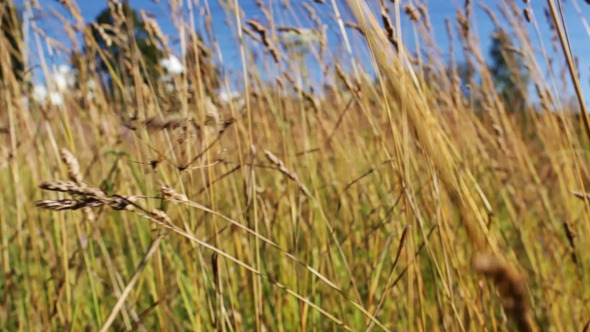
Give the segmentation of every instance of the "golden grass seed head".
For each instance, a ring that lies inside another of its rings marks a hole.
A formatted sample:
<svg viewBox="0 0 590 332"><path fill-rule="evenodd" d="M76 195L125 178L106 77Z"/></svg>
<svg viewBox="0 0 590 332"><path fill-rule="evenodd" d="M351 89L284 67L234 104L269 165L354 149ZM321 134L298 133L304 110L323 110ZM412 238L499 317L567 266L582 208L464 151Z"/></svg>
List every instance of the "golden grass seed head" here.
<svg viewBox="0 0 590 332"><path fill-rule="evenodd" d="M404 8L405 13L407 14L410 19L411 20L415 22L419 21L421 17L420 12L411 4L407 4Z"/></svg>
<svg viewBox="0 0 590 332"><path fill-rule="evenodd" d="M81 172L80 174L80 169L78 161L74 155L66 148L61 148L60 153L63 162L67 165L68 169L68 174L69 178L79 184L83 184L83 178Z"/></svg>

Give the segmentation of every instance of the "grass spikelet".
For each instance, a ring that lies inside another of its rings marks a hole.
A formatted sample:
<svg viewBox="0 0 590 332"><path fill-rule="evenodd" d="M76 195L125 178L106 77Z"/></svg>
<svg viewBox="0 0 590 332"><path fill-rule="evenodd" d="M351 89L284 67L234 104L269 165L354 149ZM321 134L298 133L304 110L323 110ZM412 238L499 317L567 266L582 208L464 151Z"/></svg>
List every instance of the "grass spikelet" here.
<svg viewBox="0 0 590 332"><path fill-rule="evenodd" d="M386 32L386 36L389 41L394 47L397 51L398 47L398 43L394 26L390 18L386 8L382 5L381 12L381 17L385 32ZM363 31L362 27L361 29L360 27L359 31Z"/></svg>
<svg viewBox="0 0 590 332"><path fill-rule="evenodd" d="M415 22L419 21L421 17L419 12L414 5L410 4L408 4L404 6L404 10L407 16L414 22Z"/></svg>
<svg viewBox="0 0 590 332"><path fill-rule="evenodd" d="M152 117L145 120L144 124L147 129L153 131L169 129L175 129L180 127L185 124L190 120L186 119L167 119L163 117Z"/></svg>
<svg viewBox="0 0 590 332"><path fill-rule="evenodd" d="M139 10L147 32L161 43L164 47L168 44L168 39L161 29L161 28L157 21L153 18L149 16L145 10Z"/></svg>
<svg viewBox="0 0 590 332"><path fill-rule="evenodd" d="M166 226L168 225L172 225L171 219L170 218L166 213L162 211L157 209L153 209L151 212L151 215L154 220Z"/></svg>
<svg viewBox="0 0 590 332"><path fill-rule="evenodd" d="M351 22L347 22L346 24L345 22L345 26L350 28L356 31L362 35L363 36L365 36L365 33L359 25Z"/></svg>
<svg viewBox="0 0 590 332"><path fill-rule="evenodd" d="M182 202L186 202L188 201L188 197L186 195L178 193L177 191L170 187L169 187L162 183L161 187L161 191L163 195L177 201Z"/></svg>
<svg viewBox="0 0 590 332"><path fill-rule="evenodd" d="M60 155L63 162L67 165L68 169L68 174L69 178L75 182L80 185L83 183L83 177L81 173L80 174L80 169L78 161L74 155L70 151L63 147L60 151Z"/></svg>
<svg viewBox="0 0 590 332"><path fill-rule="evenodd" d="M39 188L44 190L53 191L64 192L72 194L80 194L80 195L84 194L84 189L76 183L71 181L66 181L57 180L53 181L48 181L42 182L39 186Z"/></svg>
<svg viewBox="0 0 590 332"><path fill-rule="evenodd" d="M296 173L293 172L286 168L286 167L283 161L281 160L269 150L265 150L265 155L269 161L273 164L278 167L280 172L286 175L294 181L299 183L299 178Z"/></svg>
<svg viewBox="0 0 590 332"><path fill-rule="evenodd" d="M55 191L68 193L72 195L85 195L99 199L105 197L105 194L100 189L87 186L80 186L76 183L69 181L62 181L58 180L56 181L46 181L40 184L39 187L41 189L51 191Z"/></svg>
<svg viewBox="0 0 590 332"><path fill-rule="evenodd" d="M88 207L94 208L103 206L105 204L101 201L93 198L88 198L84 199L76 200L71 199L51 200L44 200L36 201L35 204L36 206L41 208L46 209L57 211L66 210L76 210L81 208Z"/></svg>
<svg viewBox="0 0 590 332"><path fill-rule="evenodd" d="M90 27L100 35L100 37L105 43L107 47L111 47L114 43L113 38L112 40L111 35L106 32L103 24L98 24L94 22L90 24Z"/></svg>
<svg viewBox="0 0 590 332"><path fill-rule="evenodd" d="M523 9L523 14L527 22L532 22L531 10L528 7Z"/></svg>
<svg viewBox="0 0 590 332"><path fill-rule="evenodd" d="M249 20L245 22L260 36L262 44L268 49L271 54L275 62L278 63L279 61L279 53L276 47L272 41L270 37L266 28L260 22L253 20Z"/></svg>

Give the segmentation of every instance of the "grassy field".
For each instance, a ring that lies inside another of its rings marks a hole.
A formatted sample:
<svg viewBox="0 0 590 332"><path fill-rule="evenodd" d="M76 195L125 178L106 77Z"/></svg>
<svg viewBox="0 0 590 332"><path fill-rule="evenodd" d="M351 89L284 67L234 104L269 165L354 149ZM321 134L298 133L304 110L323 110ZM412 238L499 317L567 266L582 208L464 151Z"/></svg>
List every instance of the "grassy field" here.
<svg viewBox="0 0 590 332"><path fill-rule="evenodd" d="M53 13L70 39L68 48L31 22L24 34L4 28L0 38L0 307L1 331L209 331L587 331L590 323L590 207L586 193L590 177L590 126L557 0L549 0L546 15L532 11L527 2L499 1L488 14L511 39L499 45L511 87L501 90L479 39L473 28L472 11L488 7L467 1L448 22L449 38L461 42L446 61L435 42L427 9L418 1L372 1L370 9L361 0L304 2L309 16L301 18L309 28L283 28L261 1L267 21L250 21L232 1L222 1L227 18L211 18L207 1L187 4L170 1L171 13L201 13L205 20L228 19L238 39L243 73L220 76L216 83L210 61L220 58L214 34L205 33L206 44L194 34L196 22L175 16L183 53L182 72L165 74L141 49L137 37L126 28L133 18L113 1L111 25L92 25L79 14L84 2L60 1L69 15ZM553 24L552 47L561 51L559 59L550 59L546 49L532 51L537 24ZM142 14L148 41L167 57L170 52L156 21ZM306 60L296 50L282 45L279 36L284 32L316 39L308 44ZM76 69L75 82L55 80L60 71L46 57L59 53ZM342 50L329 48L321 27L325 23L340 34ZM26 48L25 40L50 52L30 52L22 70L15 69L14 60ZM314 61L325 86L311 90L306 61ZM221 91L230 91L235 79L244 91L232 98L223 97ZM31 83L43 71L47 87L45 94ZM547 72L548 61L561 63L562 73ZM359 61L360 44L370 51L370 61ZM573 86L572 99L563 94L563 85ZM3 3L3 18L15 16ZM401 41L402 31L416 40ZM341 11L356 19L340 19ZM469 63L467 77L460 63Z"/></svg>

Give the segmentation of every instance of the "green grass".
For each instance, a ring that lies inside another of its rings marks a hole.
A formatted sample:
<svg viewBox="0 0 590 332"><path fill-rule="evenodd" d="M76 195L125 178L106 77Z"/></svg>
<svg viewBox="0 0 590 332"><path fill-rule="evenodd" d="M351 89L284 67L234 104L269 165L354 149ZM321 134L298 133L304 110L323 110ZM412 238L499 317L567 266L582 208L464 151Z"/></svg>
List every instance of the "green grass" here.
<svg viewBox="0 0 590 332"><path fill-rule="evenodd" d="M495 331L514 330L516 318L509 313L511 294L501 288L509 277L485 278L472 267L476 254L489 252L505 262L508 273L523 276L531 331L581 331L590 318L589 265L590 206L569 192L586 190L590 176L587 136L575 105L567 107L535 61L542 61L546 52L534 55L521 13L506 10L500 19L529 68L530 84L539 86L540 96L526 96L522 109L513 110L496 88L473 29L453 31L476 72L471 82L471 100L462 95L456 67L441 62L434 45L421 48L419 55L393 49L389 35L382 29L380 15L364 8L361 1L349 0L347 4L367 37L347 28L338 31L349 39L354 53L366 44L371 51L376 82L329 66L323 73L327 81L339 82L330 96L294 86L288 77L300 78L296 56L277 46L284 59L278 67L255 31L244 36L242 60L249 74L245 84L245 104L221 102L218 95L209 96L217 103L214 111L205 107L207 79L199 69L202 59L193 59L185 74L173 77L179 92L167 94L164 83L153 77L142 78L146 65L139 51L129 43L119 44L131 66L129 74L112 67L115 77L114 94L99 87L90 99L84 82L99 77L95 64L96 44L90 33L82 38L89 51L70 54L80 65L78 85L64 92L64 105L19 101L32 93L28 84L11 74L6 37L0 33L1 95L0 210L0 329L10 331L49 330L108 330L335 331L346 330ZM67 193L39 189L42 182L72 178L72 164L63 163L60 149L66 148L76 157L84 183L107 195L139 195L132 210L116 210L106 205L90 210L51 211L37 207L35 201L73 198ZM401 27L423 41L434 40L423 13L420 20ZM351 69L351 54L325 49L325 59ZM155 117L187 120L183 125L154 127L145 121ZM406 2L387 3L392 22L400 22ZM210 130L212 118L235 121L222 131ZM46 74L52 71L42 53L30 54ZM188 198L176 199L160 190L163 183ZM30 37L44 47L52 46L33 28ZM319 43L311 43L308 57L319 56ZM235 8L223 2L230 19L235 23ZM270 72L281 78L281 84L266 79ZM103 59L115 60L111 53L101 50ZM253 65L255 56L264 60L263 67ZM506 1L504 9L523 4ZM172 224L157 216L163 210ZM183 35L196 30L189 24ZM570 242L567 229L576 235ZM77 6L70 6L74 18Z"/></svg>

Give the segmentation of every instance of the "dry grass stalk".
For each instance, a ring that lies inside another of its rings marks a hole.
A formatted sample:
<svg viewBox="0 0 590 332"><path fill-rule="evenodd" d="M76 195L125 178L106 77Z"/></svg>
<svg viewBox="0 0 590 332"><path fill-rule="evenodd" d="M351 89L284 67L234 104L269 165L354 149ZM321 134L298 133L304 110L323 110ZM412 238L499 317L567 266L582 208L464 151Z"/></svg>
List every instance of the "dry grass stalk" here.
<svg viewBox="0 0 590 332"><path fill-rule="evenodd" d="M266 46L269 51L274 59L275 63L279 63L279 53L276 47L272 41L269 35L267 30L260 22L253 20L249 20L245 22L257 33L258 33L264 46Z"/></svg>
<svg viewBox="0 0 590 332"><path fill-rule="evenodd" d="M77 189L82 191L89 192L89 196L98 196L102 195L102 191L96 190L87 187L83 180L83 176L82 176L77 158L66 148L62 148L60 151L60 155L62 160L66 165L68 169L68 175L71 180L75 181L75 184L63 182L61 183L57 183L57 188L60 185L65 187L69 192ZM92 210L93 204L88 204L87 206L83 206L84 202L74 206L79 206L83 208L83 211L88 221L92 222L95 220L95 216ZM47 190L51 187L52 183L41 183L49 187L45 190Z"/></svg>
<svg viewBox="0 0 590 332"><path fill-rule="evenodd" d="M161 29L160 25L159 25L155 19L149 16L145 10L139 10L146 30L151 37L152 36L160 42L163 47L167 46L168 39Z"/></svg>
<svg viewBox="0 0 590 332"><path fill-rule="evenodd" d="M504 303L504 308L511 318L520 332L527 332L532 331L529 314L529 304L527 291L525 282L523 278L503 260L492 254L479 254L475 256L473 263L474 268L477 273L483 274L487 277L492 279L496 285Z"/></svg>
<svg viewBox="0 0 590 332"><path fill-rule="evenodd" d="M526 21L530 23L532 21L532 17L530 8L524 8L523 10L523 14L526 20Z"/></svg>
<svg viewBox="0 0 590 332"><path fill-rule="evenodd" d="M152 117L145 120L144 123L145 127L149 130L153 130L153 131L157 130L174 129L178 128L187 123L189 120L184 118L180 119L167 119L159 116L157 117Z"/></svg>
<svg viewBox="0 0 590 332"><path fill-rule="evenodd" d="M265 150L265 155L270 162L279 168L280 172L281 172L286 175L294 181L299 183L299 179L297 175L297 174L287 169L283 161L281 160L269 150Z"/></svg>
<svg viewBox="0 0 590 332"><path fill-rule="evenodd" d="M405 4L404 10L408 17L414 22L415 22L419 21L421 17L420 13L416 8L415 6L411 4L407 4L406 6Z"/></svg>
<svg viewBox="0 0 590 332"><path fill-rule="evenodd" d="M320 26L321 25L321 21L319 17L317 15L314 9L308 4L304 2L301 3L301 4L304 9L308 14L310 18L316 25L316 26Z"/></svg>
<svg viewBox="0 0 590 332"><path fill-rule="evenodd" d="M313 198L313 197L308 189L299 179L298 175L294 172L287 169L283 161L281 160L270 151L268 150L264 150L266 156L269 161L279 168L279 171L287 176L298 184L300 188L308 197Z"/></svg>
<svg viewBox="0 0 590 332"><path fill-rule="evenodd" d="M177 191L172 188L165 185L166 184L161 184L161 191L163 195L177 201L181 202L185 202L189 201L187 196L183 194L178 193Z"/></svg>
<svg viewBox="0 0 590 332"><path fill-rule="evenodd" d="M292 85L295 91L303 97L303 99L307 100L309 102L316 113L319 112L319 108L320 108L319 102L315 97L314 95L306 91L297 84L294 79L290 76L288 72L287 71L284 75L284 76L288 82L289 81Z"/></svg>
<svg viewBox="0 0 590 332"><path fill-rule="evenodd" d="M106 32L103 24L98 24L94 22L90 24L90 27L96 31L97 31L101 38L105 43L107 47L111 47L113 44L113 40L111 37L111 35Z"/></svg>
<svg viewBox="0 0 590 332"><path fill-rule="evenodd" d="M416 5L420 14L420 16L424 18L423 21L428 31L432 32L432 27L430 23L430 18L429 13L427 7L423 4L419 2Z"/></svg>
<svg viewBox="0 0 590 332"><path fill-rule="evenodd" d="M134 287L150 259L157 250L161 242L167 234L165 233L160 233L152 242L137 268L127 284L109 315L101 327L100 332L106 332L114 321L118 313L124 305L127 298L130 294L133 288Z"/></svg>
<svg viewBox="0 0 590 332"><path fill-rule="evenodd" d="M371 320L372 324L376 324L387 332L387 329L379 320L360 304L349 298L346 295L342 290L325 276L321 274L313 268L290 253L271 240L261 235L255 231L241 224L236 221L197 203L189 200L185 195L177 193L174 189L161 183L161 192L170 200L174 202L180 202L199 209L222 218L238 228L244 230L259 239L282 252L287 257L306 269L312 273L326 284L343 295L345 299L351 303L363 313L367 318ZM169 217L162 212L154 209L150 214L140 213L145 217L176 232L179 232L178 228L171 223ZM268 151L264 151L269 153L274 160L280 164L283 163L278 158ZM309 195L308 191L302 184L298 182L304 192ZM256 149L252 146L253 153ZM284 166L282 169L288 171ZM274 285L280 285L279 282ZM293 173L296 178L297 176Z"/></svg>
<svg viewBox="0 0 590 332"><path fill-rule="evenodd" d="M353 84L350 80L348 76L349 75L346 75L342 69L342 67L337 63L336 62L335 67L336 73L339 79L345 84L346 88L350 91L355 91L358 89L355 89Z"/></svg>
<svg viewBox="0 0 590 332"><path fill-rule="evenodd" d="M386 36L389 41L394 47L397 51L398 49L398 42L397 40L395 31L394 26L385 7L381 7L381 14L382 22L384 26L384 29L386 33Z"/></svg>
<svg viewBox="0 0 590 332"><path fill-rule="evenodd" d="M80 13L80 11L76 3L69 0L56 0L65 7L75 19L78 24L79 27L83 27L84 21Z"/></svg>
<svg viewBox="0 0 590 332"><path fill-rule="evenodd" d="M351 22L347 22L346 24L345 22L345 26L357 31L358 32L363 36L365 36L365 33L359 25Z"/></svg>
<svg viewBox="0 0 590 332"><path fill-rule="evenodd" d="M67 112L38 113L34 102L27 106L20 100L22 85L11 71L10 56L18 51L0 35L0 68L4 79L0 99L0 137L9 149L0 148L1 186L0 199L0 274L10 276L3 303L38 303L39 294L46 294L47 307L0 305L0 331L17 325L29 329L100 329L106 309L118 302L104 325L130 330L127 316L135 308L149 308L137 319L150 330L175 324L177 312L192 314L190 322L179 323L197 330L209 325L240 330L299 328L366 330L368 319L387 319L382 329L429 330L510 329L493 314L488 311L505 297L511 310L525 303L508 263L479 263L478 270L497 281L502 294L465 310L484 326L464 325L465 297L451 295L456 292L472 297L481 278L465 277L466 258L482 237L531 261L528 278L536 319L555 331L586 330L588 291L578 286L589 278L579 269L588 258L587 208L576 199L589 200L585 192L568 193L567 188L586 188L590 172L582 128L575 125L582 113L557 90L566 85L542 74L559 66L559 59L539 48L516 23L526 20L527 11L514 11L515 1L504 4L506 13L493 18L494 24L510 27L539 96L524 94L532 109L504 113L506 99L493 83L483 38L494 36L469 32L470 19L475 19L471 0L459 12L459 23L448 26L459 38L437 46L423 1L377 1L388 10L367 6L372 15L348 15L365 2L350 0L344 18L337 12L340 1L332 1L334 16L310 2L291 2L287 15L278 14L268 1L257 1L265 17L257 29L243 22L248 10L239 8L238 1L223 1L230 25L252 36L253 43L237 42L245 76L224 70L226 45L211 28L211 10L203 3L173 1L172 21L178 24L185 72L175 80L174 105L149 91L160 81L143 75L150 65L137 49L128 24L133 17L115 1L110 1L114 25L89 23L84 34L88 49L74 43L58 44L39 29L31 28L47 40L36 48L56 47L80 55L76 87L63 92ZM121 187L150 190L159 179L174 183L174 188L191 188L191 198L212 207L201 206L166 185L160 188L168 212L129 203L136 198L109 194L83 182L98 183L99 177L83 178L85 167L70 153L62 153L67 167L62 180L40 184L43 190L50 190L37 205L43 209L93 211L107 221L119 209L134 207L136 214L151 221L134 225L125 213L120 223L85 225L67 223L69 216L52 225L55 214L43 213L27 219L38 175L54 173L49 161L55 146L74 143L101 168L112 170L106 178L121 183ZM343 48L330 49L329 56L303 54L319 61L310 68L273 65L284 58L273 30L278 26L314 26L319 33L319 24L330 28L330 39L342 41ZM216 148L224 126L220 116L209 115L198 95L221 101L220 88L233 96L232 86L245 87L248 99L240 111L246 122L227 131L223 165L198 172L181 172L216 165ZM137 266L148 234L155 226L176 232L155 266L142 272L146 283L131 283L118 267ZM414 32L417 62L399 63L391 44L403 46L396 37ZM213 272L204 267L201 250L185 251L187 239L237 264L233 267L217 260ZM187 22L190 12L206 17L207 40L215 43L214 53L203 50L192 23ZM112 93L101 84L92 92L98 97L77 106L88 77L99 83L102 74L109 74L115 88ZM122 113L135 110L134 123L148 130L175 130L170 134L152 135L119 127ZM85 238L91 228L94 241L116 237L97 259L72 231ZM252 143L282 153L261 165L246 156ZM107 150L123 151L137 161L158 151L157 170L133 165ZM149 43L168 53L151 15L142 13ZM422 261L432 263L432 276L416 265L399 266L401 257L410 258L428 254ZM208 272L222 288L217 306L205 282L187 283L177 281L208 279ZM229 223L218 229L185 212L191 208ZM154 301L151 295L180 293L204 305L195 312L195 301ZM222 69L223 83L210 78L200 55L216 57L211 70ZM351 182L349 177L379 160L391 160L386 166ZM25 68L45 65L46 52L27 54ZM156 109L181 110L183 119L152 118ZM213 127L221 133L203 146L193 145L192 137L203 136ZM417 7L419 22L408 27L404 10L408 2ZM440 241L416 242L436 222ZM322 110L316 115L300 106L315 98ZM93 295L116 290L126 288L123 299ZM339 209L338 189L345 184L347 209ZM392 239L406 225L421 225L404 229L396 257ZM66 34L78 39L79 31L60 18ZM247 182L245 201L238 190L248 173L254 181ZM579 265L562 260L567 252L577 253ZM97 55L115 68L97 69ZM260 58L253 48L266 53L274 41L275 53ZM366 303L371 314L349 314ZM287 78L303 78L293 93ZM294 266L296 273L264 273ZM286 302L277 287L299 300ZM497 212L496 218L484 218L489 205ZM214 247L193 234L198 229L199 236L216 240ZM20 280L28 285L26 293L13 285ZM406 204L391 203L397 191ZM101 266L109 254L113 256L113 266ZM314 290L300 295L289 288L296 284L297 289ZM172 225L167 213L183 217ZM303 181L315 195L308 201L298 190L311 196ZM19 272L29 270L41 273L37 278ZM369 289L369 297L348 298ZM556 24L547 10L557 44ZM40 131L26 127L38 119ZM454 60L458 50L467 67ZM326 136L332 119L338 119L330 135ZM331 66L335 73L312 72ZM536 69L535 57L548 63ZM161 271L174 272L175 278L167 278ZM325 316L309 315L311 307ZM429 179L430 185L422 187L420 178ZM128 81L123 67L135 77ZM43 19L53 15L35 11ZM316 277L327 283L318 288ZM533 29L538 24L530 12ZM45 291L53 283L57 291ZM80 304L90 310L75 310ZM318 219L328 228L318 227Z"/></svg>
<svg viewBox="0 0 590 332"><path fill-rule="evenodd" d="M39 200L35 202L36 207L57 211L66 210L75 210L83 208L98 208L107 205L115 210L133 210L133 203L141 196L114 195L109 197L88 197L81 199L71 199L49 200Z"/></svg>
<svg viewBox="0 0 590 332"><path fill-rule="evenodd" d="M70 209L74 210L87 207L90 208L95 208L107 205L115 210L132 209L134 201L143 196L136 196L118 195L106 196L104 192L97 188L90 187L86 185L81 186L76 183L69 181L47 181L40 184L39 187L44 190L62 192L72 195L79 195L85 197L81 199L44 200L34 202L39 207L58 211L61 210Z"/></svg>
<svg viewBox="0 0 590 332"><path fill-rule="evenodd" d="M160 210L156 209L155 209L151 211L151 214L154 219L162 224L167 225L172 225L172 223L170 217L164 212Z"/></svg>
<svg viewBox="0 0 590 332"><path fill-rule="evenodd" d="M584 192L574 191L570 191L571 194L576 197L583 200L590 200L590 194Z"/></svg>

